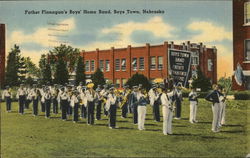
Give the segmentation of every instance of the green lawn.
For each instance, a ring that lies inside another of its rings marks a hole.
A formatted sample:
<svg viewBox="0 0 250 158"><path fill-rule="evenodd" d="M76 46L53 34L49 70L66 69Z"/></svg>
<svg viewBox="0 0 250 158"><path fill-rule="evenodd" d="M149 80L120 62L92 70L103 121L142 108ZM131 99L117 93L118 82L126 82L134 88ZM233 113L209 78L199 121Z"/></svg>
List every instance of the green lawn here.
<svg viewBox="0 0 250 158"><path fill-rule="evenodd" d="M182 114L183 120L173 120L173 135L166 136L162 134L162 122L157 123L152 120L152 109L148 106L146 124L146 131L139 131L136 126L132 124L132 115L130 114L128 119L121 119L119 109L117 125L120 127L112 130L107 127L107 118L102 116L103 120L95 122L95 126L90 126L86 125L86 120L82 120L75 124L70 121L62 121L59 115L52 115L52 119L45 119L43 112L37 117L31 116L31 110L26 110L26 115L21 115L17 114L17 103L14 103L12 113L6 113L5 108L5 103L1 103L1 156L4 158L16 158L27 157L34 158L39 157L43 158L52 157L116 157L120 156L125 157L245 157L250 151L248 142L250 142L249 131L247 128L250 124L249 115L250 101L229 101L226 116L227 125L222 128L220 133L215 133L211 132L212 113L210 104L204 100L200 99L198 110L198 117L199 123L195 124L188 123L189 111L189 107L187 99L183 104Z"/></svg>

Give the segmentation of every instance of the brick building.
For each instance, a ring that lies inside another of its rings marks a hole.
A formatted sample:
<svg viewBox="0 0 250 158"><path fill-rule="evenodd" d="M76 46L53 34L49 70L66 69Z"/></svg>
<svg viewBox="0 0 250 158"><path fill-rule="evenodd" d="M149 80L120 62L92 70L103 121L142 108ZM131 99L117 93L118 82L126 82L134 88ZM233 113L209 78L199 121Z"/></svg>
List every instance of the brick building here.
<svg viewBox="0 0 250 158"><path fill-rule="evenodd" d="M190 68L193 72L198 65L204 74L209 78L210 78L212 83L217 83L217 48L206 48L206 46L201 43L197 44L188 42L178 45L173 42L165 42L161 45L154 45L146 44L145 46L137 47L127 46L127 48L113 48L106 50L101 50L97 49L94 51L83 51L81 54L84 60L85 65L86 77L90 78L91 74L93 74L98 67L103 71L105 79L110 81L121 86L134 74L138 72L144 75L151 80L158 78L167 78L169 73L168 68L168 54L169 50L182 50L191 51L192 53L191 57L192 61Z"/></svg>
<svg viewBox="0 0 250 158"><path fill-rule="evenodd" d="M0 88L3 88L4 84L5 68L5 24L0 24Z"/></svg>
<svg viewBox="0 0 250 158"><path fill-rule="evenodd" d="M246 84L241 86L237 85L233 76L233 89L236 90L243 90L250 89L250 1L248 0L233 0L233 59L234 57L233 69L235 72L238 63L242 66L244 75L246 76Z"/></svg>

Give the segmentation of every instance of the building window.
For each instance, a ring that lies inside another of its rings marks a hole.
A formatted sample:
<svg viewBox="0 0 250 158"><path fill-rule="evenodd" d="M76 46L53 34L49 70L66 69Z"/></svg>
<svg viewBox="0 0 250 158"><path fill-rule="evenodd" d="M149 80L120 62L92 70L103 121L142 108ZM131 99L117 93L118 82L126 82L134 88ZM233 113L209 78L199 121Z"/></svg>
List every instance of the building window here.
<svg viewBox="0 0 250 158"><path fill-rule="evenodd" d="M199 53L197 52L192 52L191 59L192 66L193 65L199 65Z"/></svg>
<svg viewBox="0 0 250 158"><path fill-rule="evenodd" d="M132 66L133 70L137 70L137 58L133 58L132 62Z"/></svg>
<svg viewBox="0 0 250 158"><path fill-rule="evenodd" d="M156 57L150 57L150 68L151 70L155 70L156 68Z"/></svg>
<svg viewBox="0 0 250 158"><path fill-rule="evenodd" d="M91 60L91 64L90 68L93 73L95 70L95 61L93 60Z"/></svg>
<svg viewBox="0 0 250 158"><path fill-rule="evenodd" d="M110 61L108 60L107 59L105 64L106 68L105 66L106 72L110 71Z"/></svg>
<svg viewBox="0 0 250 158"><path fill-rule="evenodd" d="M245 40L245 59L246 61L250 61L250 40Z"/></svg>
<svg viewBox="0 0 250 158"><path fill-rule="evenodd" d="M158 58L158 70L162 70L163 68L163 58L164 57L160 56Z"/></svg>
<svg viewBox="0 0 250 158"><path fill-rule="evenodd" d="M120 79L116 79L115 82L116 86L119 87L120 87Z"/></svg>
<svg viewBox="0 0 250 158"><path fill-rule="evenodd" d="M120 70L120 59L115 59L115 70L118 71Z"/></svg>
<svg viewBox="0 0 250 158"><path fill-rule="evenodd" d="M245 2L244 7L244 24L248 24L249 26L250 22L250 2Z"/></svg>
<svg viewBox="0 0 250 158"><path fill-rule="evenodd" d="M208 71L212 71L213 67L213 63L211 59L208 59Z"/></svg>
<svg viewBox="0 0 250 158"><path fill-rule="evenodd" d="M99 62L99 67L102 72L104 71L104 62L105 61L101 60Z"/></svg>
<svg viewBox="0 0 250 158"><path fill-rule="evenodd" d="M126 59L122 59L121 64L121 70L124 71L126 70Z"/></svg>
<svg viewBox="0 0 250 158"><path fill-rule="evenodd" d="M141 57L139 59L139 68L140 70L144 70L144 59L145 58Z"/></svg>
<svg viewBox="0 0 250 158"><path fill-rule="evenodd" d="M122 86L123 86L127 83L127 79L122 79Z"/></svg>
<svg viewBox="0 0 250 158"><path fill-rule="evenodd" d="M85 71L88 72L90 71L90 63L87 59L87 61L85 61Z"/></svg>

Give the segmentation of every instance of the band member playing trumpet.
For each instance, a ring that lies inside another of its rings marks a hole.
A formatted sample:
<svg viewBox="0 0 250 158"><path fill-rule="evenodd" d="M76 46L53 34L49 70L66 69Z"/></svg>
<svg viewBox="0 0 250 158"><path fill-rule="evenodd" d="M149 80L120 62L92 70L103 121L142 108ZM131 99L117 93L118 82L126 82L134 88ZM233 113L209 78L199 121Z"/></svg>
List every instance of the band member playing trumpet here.
<svg viewBox="0 0 250 158"><path fill-rule="evenodd" d="M134 125L137 125L138 121L138 110L137 112L138 101L139 101L137 97L139 89L138 90L138 86L133 86L133 91L130 95L129 100L129 106L131 107L133 114L133 121Z"/></svg>
<svg viewBox="0 0 250 158"><path fill-rule="evenodd" d="M7 112L11 112L11 104L12 94L11 90L9 86L6 86L6 89L3 91L2 96L2 100L5 100L6 104L6 110Z"/></svg>
<svg viewBox="0 0 250 158"><path fill-rule="evenodd" d="M138 114L138 129L141 130L145 130L144 126L146 115L146 106L149 102L146 92L141 89L143 88L140 88L137 95L138 104L137 108Z"/></svg>
<svg viewBox="0 0 250 158"><path fill-rule="evenodd" d="M76 90L75 89L72 93L72 94L70 102L70 106L72 107L73 111L73 121L75 124L78 120L78 115L79 101L80 97L78 91Z"/></svg>
<svg viewBox="0 0 250 158"><path fill-rule="evenodd" d="M189 121L190 123L194 123L198 122L196 119L197 108L198 102L198 96L196 92L196 89L192 87L191 90L191 92L189 93L190 109L190 116Z"/></svg>
<svg viewBox="0 0 250 158"><path fill-rule="evenodd" d="M59 95L59 99L61 106L62 116L62 120L65 121L66 121L67 117L66 112L67 114L67 108L68 100L70 99L68 94L64 86L63 88L62 86L61 91Z"/></svg>
<svg viewBox="0 0 250 158"><path fill-rule="evenodd" d="M80 92L80 101L81 113L80 117L83 118L87 118L87 102L88 102L86 94L86 86L84 86Z"/></svg>
<svg viewBox="0 0 250 158"><path fill-rule="evenodd" d="M114 87L111 87L109 90L110 92L108 96L106 106L108 112L109 110L109 128L112 129L117 128L116 125L116 115L118 99L114 92Z"/></svg>
<svg viewBox="0 0 250 158"><path fill-rule="evenodd" d="M87 101L88 99L87 112L87 119L88 117L87 124L89 125L93 125L94 123L94 116L95 100L97 99L97 95L93 88L94 86L94 84L93 83L89 83L87 86L88 90L86 91Z"/></svg>
<svg viewBox="0 0 250 158"><path fill-rule="evenodd" d="M23 114L22 115L24 114L24 110L25 98L25 92L24 85L22 84L20 84L20 88L17 90L17 94L16 97L19 101L19 114Z"/></svg>
<svg viewBox="0 0 250 158"><path fill-rule="evenodd" d="M99 86L96 90L97 98L95 102L96 108L96 120L101 120L101 115L102 101L102 97L100 91L101 93L101 89Z"/></svg>
<svg viewBox="0 0 250 158"><path fill-rule="evenodd" d="M49 87L46 87L45 90L44 95L43 93L45 100L45 118L50 118L51 103L51 99L52 97Z"/></svg>
<svg viewBox="0 0 250 158"><path fill-rule="evenodd" d="M153 106L153 112L154 120L157 122L161 121L160 120L160 114L159 105L160 107L159 100L158 102L160 96L159 91L156 85L153 85L152 89L149 91L150 104Z"/></svg>
<svg viewBox="0 0 250 158"><path fill-rule="evenodd" d="M109 93L108 89L108 85L104 85L104 87L101 91L100 93L102 97L103 103L103 107L104 115L107 116L108 115L108 111L106 109L106 101Z"/></svg>
<svg viewBox="0 0 250 158"><path fill-rule="evenodd" d="M40 92L36 85L33 85L33 89L32 87L30 94L33 102L33 116L37 116L38 114L38 101L40 96Z"/></svg>
<svg viewBox="0 0 250 158"><path fill-rule="evenodd" d="M54 114L57 114L58 112L58 102L57 97L59 92L59 88L58 90L56 83L52 88L51 90L52 96L53 111Z"/></svg>

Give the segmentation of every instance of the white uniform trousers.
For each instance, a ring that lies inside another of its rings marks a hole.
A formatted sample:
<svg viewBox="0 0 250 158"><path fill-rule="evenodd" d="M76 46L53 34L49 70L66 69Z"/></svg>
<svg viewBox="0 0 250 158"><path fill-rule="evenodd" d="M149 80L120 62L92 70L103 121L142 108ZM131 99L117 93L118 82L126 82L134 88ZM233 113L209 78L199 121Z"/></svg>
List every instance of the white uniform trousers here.
<svg viewBox="0 0 250 158"><path fill-rule="evenodd" d="M171 110L166 106L162 106L163 120L163 134L172 134L172 124L173 114L172 110Z"/></svg>
<svg viewBox="0 0 250 158"><path fill-rule="evenodd" d="M213 115L212 130L212 131L216 132L219 131L219 127L220 115L220 103L214 103L212 106Z"/></svg>
<svg viewBox="0 0 250 158"><path fill-rule="evenodd" d="M220 125L226 124L225 123L225 112L226 106L225 102L221 102L220 105L220 122L219 120Z"/></svg>
<svg viewBox="0 0 250 158"><path fill-rule="evenodd" d="M140 130L144 130L145 129L144 126L146 114L146 106L140 106L140 104L137 108L138 114L138 129Z"/></svg>
<svg viewBox="0 0 250 158"><path fill-rule="evenodd" d="M196 118L197 108L197 101L190 101L190 116L189 120L191 123L196 122Z"/></svg>

